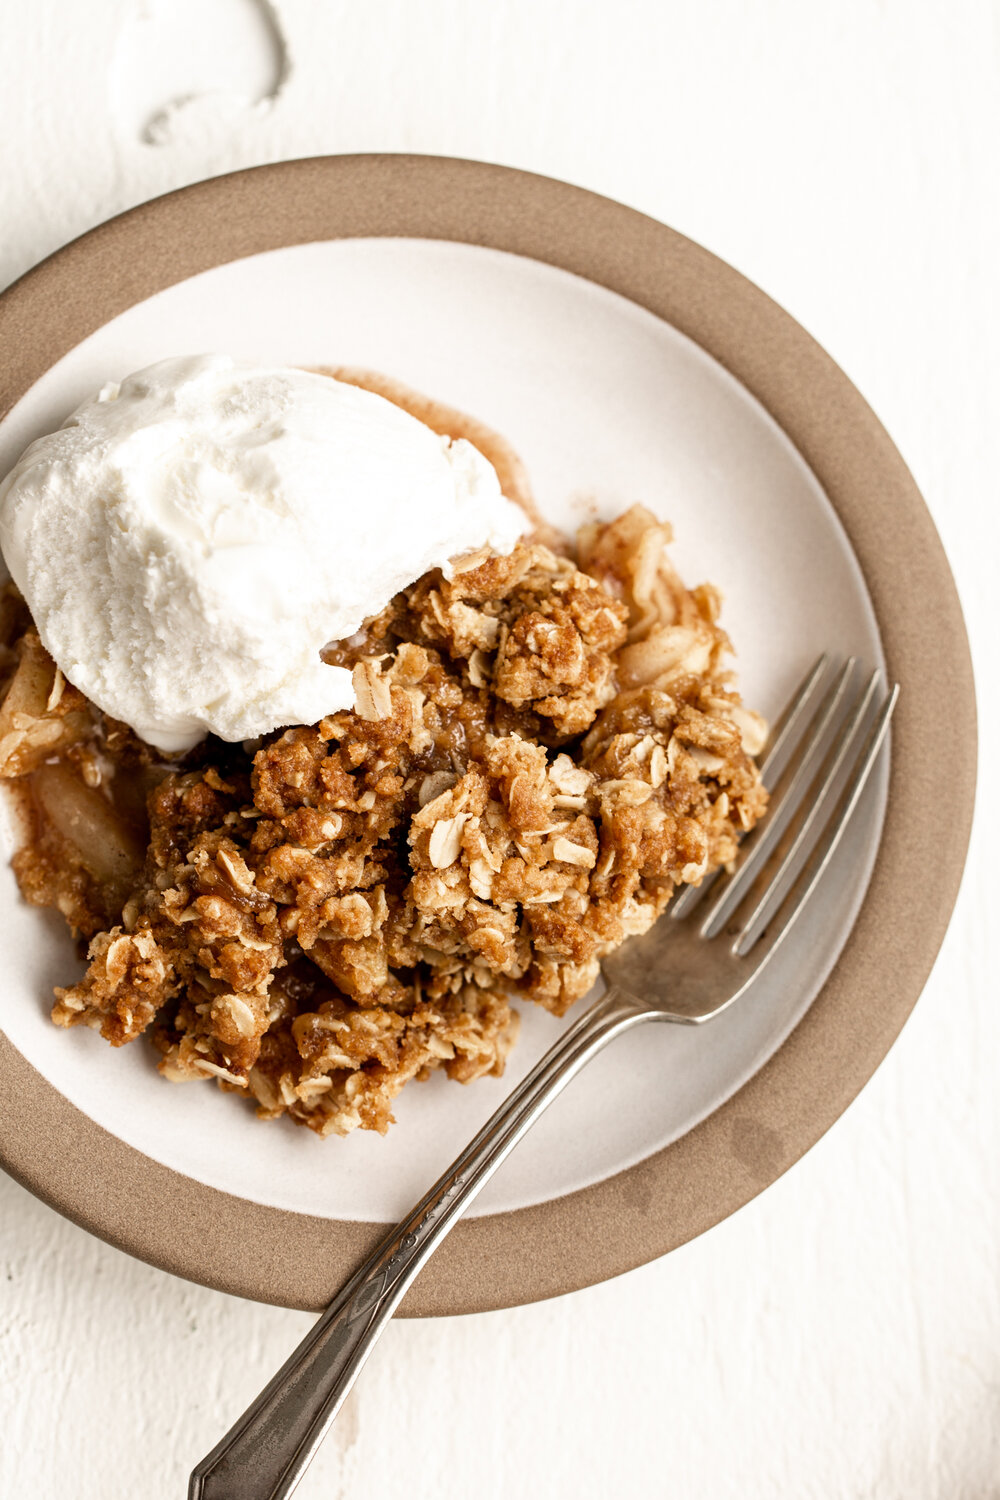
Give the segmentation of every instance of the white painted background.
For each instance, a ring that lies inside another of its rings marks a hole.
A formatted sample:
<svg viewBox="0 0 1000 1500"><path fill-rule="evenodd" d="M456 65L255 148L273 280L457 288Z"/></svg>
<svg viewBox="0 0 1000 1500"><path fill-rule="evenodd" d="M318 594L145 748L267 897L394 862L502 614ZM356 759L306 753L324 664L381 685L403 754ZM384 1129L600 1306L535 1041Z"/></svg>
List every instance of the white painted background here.
<svg viewBox="0 0 1000 1500"><path fill-rule="evenodd" d="M399 150L481 157L562 177L634 204L702 242L755 279L814 333L860 386L901 447L928 499L956 571L972 635L980 687L984 765L998 759L996 593L998 436L997 312L1000 13L996 0L338 0L276 0L282 47L252 0L0 0L0 284L103 218L170 188L240 166L319 152ZM1000 1032L991 928L1000 891L994 855L1000 832L988 772L965 888L939 965L898 1045L859 1101L802 1163L737 1216L666 1259L599 1288L519 1311L391 1326L300 1493L302 1500L602 1499L607 1495L702 1500L988 1500L1000 1495ZM209 1447L305 1331L309 1318L212 1294L136 1263L85 1235L0 1175L0 1494L7 1500L181 1500L190 1463Z"/></svg>

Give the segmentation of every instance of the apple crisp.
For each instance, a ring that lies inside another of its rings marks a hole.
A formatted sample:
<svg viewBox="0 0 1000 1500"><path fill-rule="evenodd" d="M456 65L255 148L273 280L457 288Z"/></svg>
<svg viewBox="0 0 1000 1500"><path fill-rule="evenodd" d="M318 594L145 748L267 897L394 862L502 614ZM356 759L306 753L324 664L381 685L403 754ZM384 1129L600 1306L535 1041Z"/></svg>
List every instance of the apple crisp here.
<svg viewBox="0 0 1000 1500"><path fill-rule="evenodd" d="M148 1032L167 1080L215 1079L222 1089L250 1098L264 1119L284 1115L323 1134L387 1128L400 1088L438 1068L461 1083L502 1071L518 1027L513 998L537 1002L559 1016L594 984L601 956L654 922L678 884L695 882L734 856L738 839L762 815L767 799L753 758L765 739L763 721L743 707L724 663L730 644L718 624L719 594L709 585L687 590L668 561L669 528L637 506L610 523L583 526L573 552L530 536L508 556L479 555L420 579L350 640L328 649L328 659L352 670L358 708L238 746L210 738L182 760L169 762L72 688L44 650L14 589L4 595L0 774L20 789L27 832L13 863L25 899L61 911L87 955L85 977L56 991L55 1024L90 1026L117 1047Z"/></svg>

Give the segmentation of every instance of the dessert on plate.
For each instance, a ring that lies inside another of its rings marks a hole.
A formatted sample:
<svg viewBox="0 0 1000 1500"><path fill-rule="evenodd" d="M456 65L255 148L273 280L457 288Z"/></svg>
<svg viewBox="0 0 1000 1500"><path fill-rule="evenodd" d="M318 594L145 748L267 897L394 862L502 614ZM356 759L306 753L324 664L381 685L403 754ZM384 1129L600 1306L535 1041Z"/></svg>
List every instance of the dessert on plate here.
<svg viewBox="0 0 1000 1500"><path fill-rule="evenodd" d="M754 757L765 739L763 720L742 705L729 669L716 589L685 587L668 560L669 528L640 505L562 539L539 521L518 456L480 423L364 372L267 369L213 355L166 361L103 389L59 430L35 442L0 486L0 542L14 581L3 598L0 771L21 803L25 834L12 862L25 899L60 910L86 953L86 973L55 993L54 1022L92 1027L117 1046L148 1034L168 1080L212 1079L269 1118L284 1115L323 1134L387 1128L400 1088L438 1068L458 1082L501 1071L517 1031L516 1000L533 1001L560 1015L593 985L602 955L655 921L675 890L729 861L767 803Z"/></svg>

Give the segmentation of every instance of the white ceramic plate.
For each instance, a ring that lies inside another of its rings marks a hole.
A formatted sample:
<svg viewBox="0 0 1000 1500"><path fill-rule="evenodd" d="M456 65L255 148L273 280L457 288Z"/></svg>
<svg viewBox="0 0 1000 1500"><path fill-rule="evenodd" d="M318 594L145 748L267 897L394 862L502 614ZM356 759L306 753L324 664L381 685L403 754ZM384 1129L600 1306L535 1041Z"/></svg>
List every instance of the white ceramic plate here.
<svg viewBox="0 0 1000 1500"><path fill-rule="evenodd" d="M106 324L49 369L0 425L0 472L6 472L28 441L55 426L102 383L169 355L213 350L287 365L348 364L380 370L479 418L506 435L525 459L543 514L567 529L595 512L607 518L638 500L675 525L677 562L689 584L709 579L724 590L723 623L736 644L741 688L747 703L772 716L822 649L883 665L878 631L865 583L837 517L802 458L756 400L693 342L634 303L565 271L505 252L444 241L384 238L325 241L279 249L220 266L160 292ZM561 1023L524 1004L522 1036L505 1078L461 1088L439 1077L403 1092L387 1139L366 1133L324 1141L286 1122L261 1124L247 1107L209 1085L174 1086L161 1081L144 1042L114 1051L93 1032L56 1030L47 1019L52 985L77 973L67 934L56 920L22 904L6 860L0 870L0 942L6 979L0 999L0 1027L29 1062L82 1112L133 1148L200 1182L261 1204L342 1220L390 1220L408 1208L558 1033ZM814 907L764 976L751 999L702 1030L649 1027L618 1042L559 1100L477 1202L473 1213L493 1213L539 1203L604 1179L659 1150L708 1115L764 1064L803 1015L835 962L860 905L878 844L887 790L884 763Z"/></svg>

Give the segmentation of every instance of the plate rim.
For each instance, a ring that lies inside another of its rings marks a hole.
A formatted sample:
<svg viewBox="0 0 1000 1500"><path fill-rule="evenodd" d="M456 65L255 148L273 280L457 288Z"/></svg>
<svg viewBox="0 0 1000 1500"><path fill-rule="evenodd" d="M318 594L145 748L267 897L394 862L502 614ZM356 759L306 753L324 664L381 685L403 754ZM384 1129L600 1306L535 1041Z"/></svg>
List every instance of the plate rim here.
<svg viewBox="0 0 1000 1500"><path fill-rule="evenodd" d="M886 1055L923 988L950 920L969 844L976 779L976 704L969 647L955 583L925 502L888 434L845 374L788 313L727 263L655 219L585 189L513 168L449 157L371 154L312 157L249 168L178 189L113 217L55 252L0 294L0 338L9 355L0 372L0 421L52 363L111 318L166 287L219 265L287 245L368 236L451 240L508 251L573 272L637 303L690 337L746 387L776 421L817 477L847 533L873 601L889 671L905 687L895 716L886 819L868 892L833 972L799 1024L763 1068L705 1121L666 1148L601 1182L530 1207L460 1221L401 1305L402 1315L427 1316L494 1310L577 1290L646 1263L705 1231L754 1197L804 1155L846 1109ZM324 1219L259 1205L196 1182L128 1147L67 1102L0 1033L0 1165L51 1207L117 1247L165 1270L229 1293L295 1308L322 1308L386 1226ZM935 722L951 729L948 785L934 773Z"/></svg>

